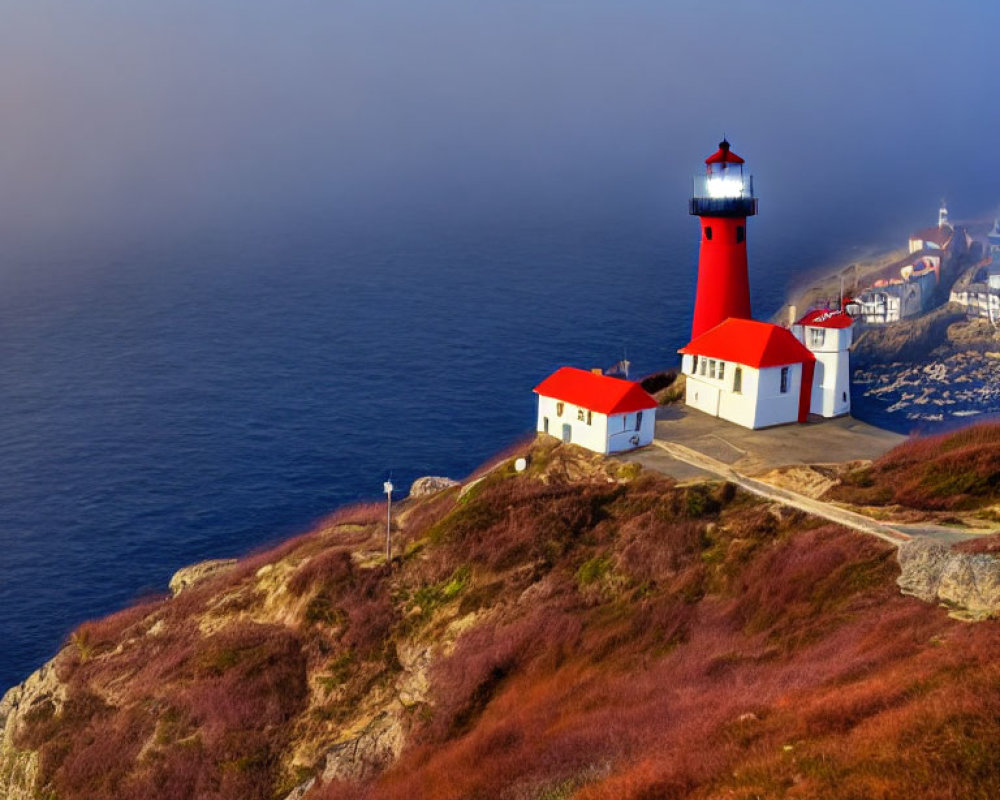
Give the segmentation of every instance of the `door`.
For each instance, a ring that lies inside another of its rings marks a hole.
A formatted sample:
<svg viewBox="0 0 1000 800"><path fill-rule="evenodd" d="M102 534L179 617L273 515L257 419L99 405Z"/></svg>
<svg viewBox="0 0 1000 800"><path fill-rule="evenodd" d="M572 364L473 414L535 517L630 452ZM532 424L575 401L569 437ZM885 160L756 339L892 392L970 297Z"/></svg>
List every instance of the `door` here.
<svg viewBox="0 0 1000 800"><path fill-rule="evenodd" d="M565 443L571 443L571 433L572 429L570 424L563 423L562 428L562 441Z"/></svg>

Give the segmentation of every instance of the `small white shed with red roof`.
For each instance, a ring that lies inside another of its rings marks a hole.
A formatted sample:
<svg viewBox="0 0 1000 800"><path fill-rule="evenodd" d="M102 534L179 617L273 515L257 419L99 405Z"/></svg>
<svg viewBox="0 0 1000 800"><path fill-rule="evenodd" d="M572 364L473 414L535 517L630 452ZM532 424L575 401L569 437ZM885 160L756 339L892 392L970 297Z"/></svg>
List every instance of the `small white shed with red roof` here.
<svg viewBox="0 0 1000 800"><path fill-rule="evenodd" d="M603 454L625 451L650 444L654 438L656 400L637 383L571 367L562 367L533 389L538 396L537 431L555 436L566 442L571 442Z"/></svg>
<svg viewBox="0 0 1000 800"><path fill-rule="evenodd" d="M811 404L813 374L816 357L785 327L748 319L728 318L696 338L679 351L682 355L682 372L686 375L685 403L704 412L753 429L807 420Z"/></svg>

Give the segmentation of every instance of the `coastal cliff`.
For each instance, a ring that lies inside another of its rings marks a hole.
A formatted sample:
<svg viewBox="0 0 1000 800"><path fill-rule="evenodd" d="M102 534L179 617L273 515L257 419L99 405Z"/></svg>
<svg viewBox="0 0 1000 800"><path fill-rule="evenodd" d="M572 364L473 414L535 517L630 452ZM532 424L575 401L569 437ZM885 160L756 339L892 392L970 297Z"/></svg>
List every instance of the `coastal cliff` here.
<svg viewBox="0 0 1000 800"><path fill-rule="evenodd" d="M535 798L995 796L1000 790L995 754L1000 743L1000 637L991 618L971 625L950 618L946 610L898 592L900 572L892 546L747 495L720 481L685 485L544 438L518 451L530 464L521 474L507 458L461 485L428 482L394 513L394 564L384 564L384 504L347 508L271 552L182 572L174 583L175 594L81 626L54 659L0 702L0 795L10 800L174 798L332 800L336 798ZM877 465L855 483L873 486L889 468Z"/></svg>

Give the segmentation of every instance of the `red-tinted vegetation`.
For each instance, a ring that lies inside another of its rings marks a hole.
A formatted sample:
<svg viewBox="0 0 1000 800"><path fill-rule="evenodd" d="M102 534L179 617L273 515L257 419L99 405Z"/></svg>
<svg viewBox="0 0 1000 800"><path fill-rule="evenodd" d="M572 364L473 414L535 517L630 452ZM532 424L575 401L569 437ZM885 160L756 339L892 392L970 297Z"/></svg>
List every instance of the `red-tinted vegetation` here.
<svg viewBox="0 0 1000 800"><path fill-rule="evenodd" d="M831 499L862 505L896 504L910 508L933 511L962 510L984 507L1000 502L1000 423L988 423L968 427L955 432L910 440L895 448L870 466L846 475L841 484L829 492Z"/></svg>
<svg viewBox="0 0 1000 800"><path fill-rule="evenodd" d="M328 518L315 532L166 600L82 628L60 658L69 700L34 711L20 743L41 750L44 788L64 800L79 798L275 798L320 768L323 752L393 702L408 744L389 770L315 787L308 800L496 798L607 799L807 797L812 798L987 798L1000 794L1000 640L995 622L965 625L897 591L894 552L883 543L750 498L723 484L688 486L633 473L568 447L538 446L524 475L504 464L463 494L453 490L401 506L396 521L400 554L390 570L380 559L383 519L359 508ZM401 707L396 699L403 652L441 643L427 672L431 689Z"/></svg>

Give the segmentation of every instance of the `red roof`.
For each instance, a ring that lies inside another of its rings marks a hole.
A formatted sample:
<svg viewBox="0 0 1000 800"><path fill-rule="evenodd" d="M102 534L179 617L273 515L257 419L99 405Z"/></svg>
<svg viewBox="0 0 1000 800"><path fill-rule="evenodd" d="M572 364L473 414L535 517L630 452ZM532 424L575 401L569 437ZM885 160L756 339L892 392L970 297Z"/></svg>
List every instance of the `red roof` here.
<svg viewBox="0 0 1000 800"><path fill-rule="evenodd" d="M951 239L953 231L950 226L940 227L935 226L926 228L911 234L910 239L913 240L927 241L935 243L944 248Z"/></svg>
<svg viewBox="0 0 1000 800"><path fill-rule="evenodd" d="M816 309L811 311L801 318L796 324L813 327L832 328L848 328L853 324L853 320L850 316L839 310L821 309Z"/></svg>
<svg viewBox="0 0 1000 800"><path fill-rule="evenodd" d="M728 318L708 331L695 338L677 352L725 360L757 368L811 362L815 361L815 356L796 339L789 330L777 325L746 319Z"/></svg>
<svg viewBox="0 0 1000 800"><path fill-rule="evenodd" d="M572 367L562 367L533 389L537 394L563 401L600 413L609 414L627 413L656 407L658 402L635 382L598 374Z"/></svg>
<svg viewBox="0 0 1000 800"><path fill-rule="evenodd" d="M719 146L719 150L704 161L708 165L718 163L726 163L743 164L744 160L729 149L730 147L729 143L724 139Z"/></svg>

